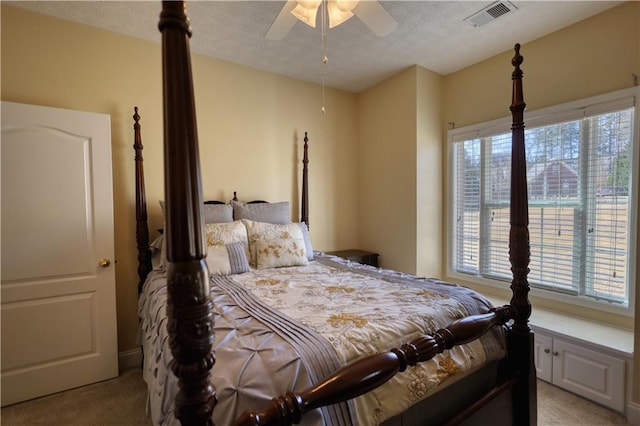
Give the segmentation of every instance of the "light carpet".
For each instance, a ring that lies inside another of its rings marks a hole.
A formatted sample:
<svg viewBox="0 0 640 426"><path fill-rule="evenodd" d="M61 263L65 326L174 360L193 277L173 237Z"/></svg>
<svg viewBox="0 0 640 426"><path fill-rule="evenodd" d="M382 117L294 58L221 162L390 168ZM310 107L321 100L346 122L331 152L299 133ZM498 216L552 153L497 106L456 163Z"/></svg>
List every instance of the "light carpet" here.
<svg viewBox="0 0 640 426"><path fill-rule="evenodd" d="M47 425L82 426L150 426L152 421L145 415L146 397L146 387L139 369L125 371L117 378L21 403L5 407L0 410L0 421L3 426L43 426ZM624 416L546 383L538 380L538 425L543 426L593 426L628 425Z"/></svg>

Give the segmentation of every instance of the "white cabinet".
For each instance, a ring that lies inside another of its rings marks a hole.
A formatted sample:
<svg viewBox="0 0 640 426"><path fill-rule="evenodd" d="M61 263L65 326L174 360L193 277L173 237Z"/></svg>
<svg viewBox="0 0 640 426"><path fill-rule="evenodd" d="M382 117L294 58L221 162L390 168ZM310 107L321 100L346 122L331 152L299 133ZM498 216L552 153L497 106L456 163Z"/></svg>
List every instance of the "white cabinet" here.
<svg viewBox="0 0 640 426"><path fill-rule="evenodd" d="M625 360L613 353L607 353L607 348L596 348L578 341L571 341L565 338L543 333L538 330L535 333L535 363L538 378L593 401L624 413L625 397Z"/></svg>
<svg viewBox="0 0 640 426"><path fill-rule="evenodd" d="M553 339L536 331L534 341L534 355L537 378L538 378L547 382L552 383L553 364L552 366L553 357L551 353L553 349Z"/></svg>

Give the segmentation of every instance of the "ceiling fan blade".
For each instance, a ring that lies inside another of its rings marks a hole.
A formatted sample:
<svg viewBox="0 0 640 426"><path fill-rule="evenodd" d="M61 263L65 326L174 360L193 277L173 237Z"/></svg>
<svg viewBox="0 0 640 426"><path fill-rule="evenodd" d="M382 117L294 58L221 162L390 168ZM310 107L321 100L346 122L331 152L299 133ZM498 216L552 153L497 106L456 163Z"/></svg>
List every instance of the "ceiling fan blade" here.
<svg viewBox="0 0 640 426"><path fill-rule="evenodd" d="M295 7L297 3L295 0L288 0L285 4L267 32L265 36L267 40L281 40L287 35L295 23L297 19L291 12Z"/></svg>
<svg viewBox="0 0 640 426"><path fill-rule="evenodd" d="M359 2L352 12L375 34L380 37L387 35L396 29L398 25L397 21L386 11L378 1L365 1L367 0Z"/></svg>

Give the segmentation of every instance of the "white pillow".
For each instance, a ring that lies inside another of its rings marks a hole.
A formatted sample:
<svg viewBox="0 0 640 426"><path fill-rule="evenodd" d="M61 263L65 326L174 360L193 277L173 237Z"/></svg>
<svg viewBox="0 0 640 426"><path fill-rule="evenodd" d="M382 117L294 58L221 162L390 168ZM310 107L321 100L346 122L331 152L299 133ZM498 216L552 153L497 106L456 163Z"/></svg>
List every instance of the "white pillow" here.
<svg viewBox="0 0 640 426"><path fill-rule="evenodd" d="M239 220L234 222L220 223L209 223L205 225L206 235L206 240L207 254L212 247L224 248L227 244L241 243L245 254L245 259L248 259L249 252L247 232L244 224ZM160 251L160 256L157 262L157 266L166 269L167 259L167 246L164 233L153 242L152 248ZM220 256L224 255L225 251L220 251Z"/></svg>
<svg viewBox="0 0 640 426"><path fill-rule="evenodd" d="M166 248L164 242L164 234L160 234L153 242L150 243L149 247L152 253L152 265L153 269L164 268L166 264Z"/></svg>
<svg viewBox="0 0 640 426"><path fill-rule="evenodd" d="M313 260L314 258L314 254L312 245L309 234L308 227L305 222L298 222L297 224L299 225L302 231L308 260Z"/></svg>
<svg viewBox="0 0 640 426"><path fill-rule="evenodd" d="M249 246L249 261L252 266L257 266L256 244L259 240L268 240L281 239L279 240L295 239L304 240L303 232L299 224L295 223L281 224L274 224L262 222L258 222L246 219L241 219L246 228ZM305 254L306 257L306 249Z"/></svg>
<svg viewBox="0 0 640 426"><path fill-rule="evenodd" d="M207 255L206 259L207 265L210 275L227 275L248 272L250 269L245 252L244 244L240 242L219 246L209 246L207 249Z"/></svg>
<svg viewBox="0 0 640 426"><path fill-rule="evenodd" d="M248 243L248 237L246 228L242 221L233 221L235 222L219 223L209 223L205 224L207 247L216 246L223 246L227 244L238 243L238 242L246 244Z"/></svg>
<svg viewBox="0 0 640 426"><path fill-rule="evenodd" d="M256 250L256 265L257 269L262 269L293 266L301 266L308 265L308 261L306 251L304 239L300 238L291 238L289 239L281 239L259 240L255 242Z"/></svg>

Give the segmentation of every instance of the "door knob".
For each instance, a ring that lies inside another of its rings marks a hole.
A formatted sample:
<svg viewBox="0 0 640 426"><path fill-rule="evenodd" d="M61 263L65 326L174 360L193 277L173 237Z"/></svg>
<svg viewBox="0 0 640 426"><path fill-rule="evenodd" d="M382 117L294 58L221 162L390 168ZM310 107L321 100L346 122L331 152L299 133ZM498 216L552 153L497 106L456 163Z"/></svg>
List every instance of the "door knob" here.
<svg viewBox="0 0 640 426"><path fill-rule="evenodd" d="M99 266L104 267L108 267L110 264L110 259L106 258L101 258L99 261Z"/></svg>

